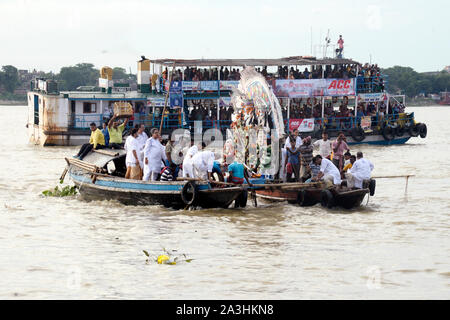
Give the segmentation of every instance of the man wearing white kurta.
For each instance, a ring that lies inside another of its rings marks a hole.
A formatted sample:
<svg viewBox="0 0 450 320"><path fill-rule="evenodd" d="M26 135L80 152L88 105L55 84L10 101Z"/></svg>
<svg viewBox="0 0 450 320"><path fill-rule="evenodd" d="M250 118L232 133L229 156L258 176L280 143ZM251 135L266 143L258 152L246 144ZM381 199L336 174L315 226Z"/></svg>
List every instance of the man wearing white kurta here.
<svg viewBox="0 0 450 320"><path fill-rule="evenodd" d="M212 175L212 171L215 159L214 153L210 151L200 151L202 152L198 152L193 156L192 160L194 169L194 174L196 178L199 178L205 180L209 179Z"/></svg>
<svg viewBox="0 0 450 320"><path fill-rule="evenodd" d="M143 180L147 182L150 178L151 181L156 181L161 171L162 161L166 159L166 156L162 145L159 140L159 130L154 128L151 132L152 132L152 137L148 139L145 144L144 151L144 175Z"/></svg>
<svg viewBox="0 0 450 320"><path fill-rule="evenodd" d="M141 164L144 160L144 150L145 144L148 139L148 136L145 131L145 125L143 124L141 124L138 130L138 133L137 140L140 146L138 154Z"/></svg>
<svg viewBox="0 0 450 320"><path fill-rule="evenodd" d="M296 130L293 130L293 137L294 137L296 142L295 147L297 150L303 143L302 139L299 135L298 129L294 129ZM285 148L288 147L290 147L290 136L286 137Z"/></svg>
<svg viewBox="0 0 450 320"><path fill-rule="evenodd" d="M313 158L313 160L314 164L319 165L320 165L320 169L319 173L316 178L313 178L312 181L317 181L321 179L322 178L327 184L340 185L342 183L339 171L335 165L329 160L319 155L318 155Z"/></svg>
<svg viewBox="0 0 450 320"><path fill-rule="evenodd" d="M347 182L347 186L352 189L353 187L361 189L362 188L363 180L370 179L371 175L371 171L375 168L372 162L364 158L362 152L357 152L357 159L354 163L352 167L346 174Z"/></svg>
<svg viewBox="0 0 450 320"><path fill-rule="evenodd" d="M184 157L182 166L183 168L183 177L187 177L194 178L194 174L193 165L192 159L195 154L198 153L198 148L195 144L189 148L185 157Z"/></svg>
<svg viewBox="0 0 450 320"><path fill-rule="evenodd" d="M137 134L137 129L132 129L130 136L127 137L124 147L127 153L126 156L126 161L125 159L127 170L125 176L126 179L133 179L140 180L142 177L141 173L142 164L139 160L138 155L139 145L137 139L136 140Z"/></svg>

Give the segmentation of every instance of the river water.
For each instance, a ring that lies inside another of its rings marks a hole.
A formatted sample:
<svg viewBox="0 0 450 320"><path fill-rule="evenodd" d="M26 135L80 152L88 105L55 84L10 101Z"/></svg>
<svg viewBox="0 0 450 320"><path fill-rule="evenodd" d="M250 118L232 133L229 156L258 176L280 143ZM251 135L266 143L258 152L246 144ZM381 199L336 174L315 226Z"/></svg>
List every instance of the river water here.
<svg viewBox="0 0 450 320"><path fill-rule="evenodd" d="M385 147L377 146L352 147L353 152L361 150L375 165L374 175L414 174L405 193L405 179L379 179L375 196L365 206L353 211L329 210L320 207L302 208L287 204L277 205L262 204L257 208L218 210L174 211L158 206L125 206L113 201L84 202L76 197L56 198L40 196L42 191L56 186L65 165L64 157L76 153L77 147L40 147L29 144L25 127L27 115L26 107L0 106L0 278L0 298L7 299L404 299L450 299L450 196L450 151L448 147L450 108L436 107L408 108L416 113L416 119L428 125L427 139L413 138L405 145ZM153 255L163 254L163 248L186 254L193 262L174 265L160 265L147 261L142 249Z"/></svg>

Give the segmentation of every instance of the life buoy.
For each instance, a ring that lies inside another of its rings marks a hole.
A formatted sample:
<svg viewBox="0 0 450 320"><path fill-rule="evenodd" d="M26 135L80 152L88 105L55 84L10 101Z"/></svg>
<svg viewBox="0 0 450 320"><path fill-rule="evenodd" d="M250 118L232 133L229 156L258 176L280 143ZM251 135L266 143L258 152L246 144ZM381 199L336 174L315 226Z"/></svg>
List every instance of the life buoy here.
<svg viewBox="0 0 450 320"><path fill-rule="evenodd" d="M420 132L419 131L419 127L420 123L418 124L412 124L409 129L409 133L412 137L416 137L418 136Z"/></svg>
<svg viewBox="0 0 450 320"><path fill-rule="evenodd" d="M235 208L240 208L238 207L245 208L247 203L248 197L248 190L243 190L242 192L235 201Z"/></svg>
<svg viewBox="0 0 450 320"><path fill-rule="evenodd" d="M305 202L305 194L306 194L305 190L300 190L297 194L297 198L296 203L300 206L304 206Z"/></svg>
<svg viewBox="0 0 450 320"><path fill-rule="evenodd" d="M197 197L197 190L195 185L192 181L188 181L183 187L182 191L181 192L181 198L184 204L188 206L192 205L195 201Z"/></svg>
<svg viewBox="0 0 450 320"><path fill-rule="evenodd" d="M385 140L390 141L394 139L394 130L393 128L389 126L385 126L382 131L382 134Z"/></svg>
<svg viewBox="0 0 450 320"><path fill-rule="evenodd" d="M421 138L425 138L427 135L427 128L426 124L421 124L421 125L419 129L419 133Z"/></svg>
<svg viewBox="0 0 450 320"><path fill-rule="evenodd" d="M374 179L370 179L369 184L369 188L370 196L374 196L375 192L376 184L376 180Z"/></svg>
<svg viewBox="0 0 450 320"><path fill-rule="evenodd" d="M352 129L351 134L352 138L357 142L363 141L365 138L365 134L364 130L360 127L357 127Z"/></svg>
<svg viewBox="0 0 450 320"><path fill-rule="evenodd" d="M321 204L322 206L327 208L331 208L335 205L335 201L331 191L326 189L327 190L322 190L321 195Z"/></svg>

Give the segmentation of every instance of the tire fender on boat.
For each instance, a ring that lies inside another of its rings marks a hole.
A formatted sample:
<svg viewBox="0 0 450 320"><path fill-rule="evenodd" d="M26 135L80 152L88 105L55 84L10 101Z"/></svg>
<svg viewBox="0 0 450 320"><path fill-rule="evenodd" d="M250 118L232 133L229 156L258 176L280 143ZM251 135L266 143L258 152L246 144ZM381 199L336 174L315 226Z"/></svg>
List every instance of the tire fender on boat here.
<svg viewBox="0 0 450 320"><path fill-rule="evenodd" d="M357 142L363 141L365 138L365 134L364 130L360 127L357 127L352 129L351 134L352 138Z"/></svg>
<svg viewBox="0 0 450 320"><path fill-rule="evenodd" d="M385 140L389 141L393 140L394 136L394 130L393 128L389 126L385 126L382 131L382 134Z"/></svg>
<svg viewBox="0 0 450 320"><path fill-rule="evenodd" d="M330 190L326 189L321 191L321 205L324 207L331 208L334 206L335 202L334 197Z"/></svg>
<svg viewBox="0 0 450 320"><path fill-rule="evenodd" d="M419 131L418 129L421 138L425 138L427 135L427 128L426 124L421 124L420 128L419 126Z"/></svg>
<svg viewBox="0 0 450 320"><path fill-rule="evenodd" d="M396 135L400 137L402 137L404 135L405 131L405 127L399 126L398 127L396 131Z"/></svg>
<svg viewBox="0 0 450 320"><path fill-rule="evenodd" d="M420 126L421 124L419 123L417 124L413 124L409 129L409 134L413 137L417 137L419 135L420 131L419 128L420 130Z"/></svg>
<svg viewBox="0 0 450 320"><path fill-rule="evenodd" d="M184 204L188 206L192 205L195 201L197 197L197 191L195 183L191 182L193 181L188 181L183 187L182 191L181 192L181 198Z"/></svg>

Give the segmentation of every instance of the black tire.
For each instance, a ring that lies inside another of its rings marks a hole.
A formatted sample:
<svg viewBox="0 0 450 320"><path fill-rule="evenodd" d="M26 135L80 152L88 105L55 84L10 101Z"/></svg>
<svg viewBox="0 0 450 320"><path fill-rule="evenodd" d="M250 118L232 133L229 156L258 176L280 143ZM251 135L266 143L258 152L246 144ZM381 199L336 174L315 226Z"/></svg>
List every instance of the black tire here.
<svg viewBox="0 0 450 320"><path fill-rule="evenodd" d="M409 133L412 137L417 137L419 135L420 131L419 132L420 126L419 128L420 124L421 123L417 124L413 124L410 126Z"/></svg>
<svg viewBox="0 0 450 320"><path fill-rule="evenodd" d="M400 126L397 128L396 135L399 137L403 137L405 133L405 127Z"/></svg>
<svg viewBox="0 0 450 320"><path fill-rule="evenodd" d="M370 196L374 196L375 192L376 184L376 180L374 179L370 179L369 186L369 188Z"/></svg>
<svg viewBox="0 0 450 320"><path fill-rule="evenodd" d="M244 208L246 207L248 198L248 190L243 190L241 194L239 196L235 201L235 208L240 208L238 207Z"/></svg>
<svg viewBox="0 0 450 320"><path fill-rule="evenodd" d="M356 127L358 128L353 128L351 132L351 135L354 141L355 140L356 142L360 142L364 140L365 138L365 134L364 130L360 127Z"/></svg>
<svg viewBox="0 0 450 320"><path fill-rule="evenodd" d="M297 194L297 198L296 203L300 206L304 206L305 204L305 194L306 194L305 190L300 190Z"/></svg>
<svg viewBox="0 0 450 320"><path fill-rule="evenodd" d="M322 190L321 195L321 204L322 206L327 208L331 208L335 205L335 201L333 196L330 190Z"/></svg>
<svg viewBox="0 0 450 320"><path fill-rule="evenodd" d="M183 187L182 191L181 192L181 196L183 203L187 206L193 205L196 200L197 196L197 190L195 185L192 181L188 181Z"/></svg>
<svg viewBox="0 0 450 320"><path fill-rule="evenodd" d="M427 135L427 128L426 124L421 124L421 125L419 129L419 133L421 138L425 138Z"/></svg>
<svg viewBox="0 0 450 320"><path fill-rule="evenodd" d="M385 140L390 141L394 139L394 130L393 128L389 126L385 126L382 131L382 134Z"/></svg>

